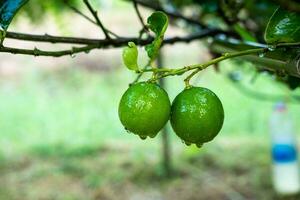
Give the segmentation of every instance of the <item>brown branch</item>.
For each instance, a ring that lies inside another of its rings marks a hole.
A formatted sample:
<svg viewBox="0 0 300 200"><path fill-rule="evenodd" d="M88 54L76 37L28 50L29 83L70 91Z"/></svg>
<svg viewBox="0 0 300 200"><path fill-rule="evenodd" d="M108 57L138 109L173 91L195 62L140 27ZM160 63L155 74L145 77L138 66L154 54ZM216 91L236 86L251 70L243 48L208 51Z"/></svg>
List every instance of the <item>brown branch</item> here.
<svg viewBox="0 0 300 200"><path fill-rule="evenodd" d="M0 46L0 52L4 52L8 53L17 54L29 55L38 56L42 56L59 57L63 56L68 55L72 56L78 53L85 52L87 53L93 49L97 48L101 48L100 46L96 45L87 45L89 46L79 47L72 47L72 48L68 50L56 51L49 51L41 50L37 48L32 49L34 50L28 49L23 49L8 47Z"/></svg>
<svg viewBox="0 0 300 200"><path fill-rule="evenodd" d="M107 40L109 39L91 39L76 37L66 37L47 35L49 34L41 35L27 34L23 33L11 32L7 32L6 38L19 40L26 41L36 42L53 43L75 44L88 45L95 45L99 44L103 47L118 47L126 45L130 41L132 41L139 45L145 45L151 42L154 38L141 39L133 37L125 37L113 39ZM164 41L165 44L172 44L178 42L190 42L194 40L201 39L205 37L214 36L218 34L225 34L227 33L216 29L208 29L206 30L202 30L201 32L192 34L182 37L178 37L178 36L166 39Z"/></svg>
<svg viewBox="0 0 300 200"><path fill-rule="evenodd" d="M46 35L37 35L25 34L19 33L7 32L7 38L15 39L19 40L28 41L34 41L52 43L60 43L77 44L86 45L83 47L74 47L71 49L59 51L47 51L36 48L32 50L33 49L23 49L7 47L0 47L0 52L4 52L8 53L17 54L31 55L38 56L47 56L58 57L68 55L72 55L83 52L88 52L95 49L102 49L114 47L120 47L125 46L131 41L141 46L143 46L152 42L153 38L142 39L136 38L127 38L105 39L100 40L98 39L74 38L75 37L62 37ZM187 43L207 37L214 36L218 34L223 33L218 30L212 30L208 29L208 30L198 33L186 36L168 38L164 40L163 45L168 44L173 44L179 42L183 42Z"/></svg>
<svg viewBox="0 0 300 200"><path fill-rule="evenodd" d="M83 0L85 4L89 10L92 14L100 28L101 28L106 38L106 39L110 39L110 37L106 29L100 20L100 17L99 19L97 11L93 9L93 8L89 2L88 0Z"/></svg>

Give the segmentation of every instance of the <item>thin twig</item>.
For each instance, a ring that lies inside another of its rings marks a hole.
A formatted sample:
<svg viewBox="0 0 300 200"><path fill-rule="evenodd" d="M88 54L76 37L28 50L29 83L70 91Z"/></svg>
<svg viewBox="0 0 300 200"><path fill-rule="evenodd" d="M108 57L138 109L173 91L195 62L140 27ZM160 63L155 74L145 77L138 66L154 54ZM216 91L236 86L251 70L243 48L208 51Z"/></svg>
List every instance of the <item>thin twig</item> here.
<svg viewBox="0 0 300 200"><path fill-rule="evenodd" d="M163 11L165 13L170 17L175 19L184 21L185 22L189 25L193 25L196 26L202 30L215 29L215 28L210 27L198 20L181 14L180 12L176 12L166 9L162 6L160 4L154 3L150 0L133 0L137 3L137 4L150 9L155 10ZM239 38L240 36L236 33L231 31L227 31L226 35L229 36L231 36L235 38Z"/></svg>
<svg viewBox="0 0 300 200"><path fill-rule="evenodd" d="M106 28L104 26L100 20L100 18L98 16L97 11L93 9L93 8L88 0L83 0L85 4L89 10L91 12L97 23L103 32L106 38L107 39L111 39L108 33Z"/></svg>
<svg viewBox="0 0 300 200"><path fill-rule="evenodd" d="M78 9L70 4L65 0L64 2L71 10L85 19L90 22L97 26L99 26L98 23L93 20ZM107 29L105 30L111 35L115 36L116 38L120 38L117 34Z"/></svg>
<svg viewBox="0 0 300 200"><path fill-rule="evenodd" d="M136 0L131 1L133 2L133 4L137 17L138 15L139 20L141 23L142 27L142 31L149 31L149 30L145 23L144 22L143 18L139 10Z"/></svg>
<svg viewBox="0 0 300 200"><path fill-rule="evenodd" d="M173 18L175 18L180 19L189 23L197 26L201 28L207 28L207 26L203 24L199 21L195 19L190 18L183 15L181 13L170 11L157 4L156 4L151 1L138 0L134 0L136 3L142 6L155 10L159 10L164 12L165 13L169 16Z"/></svg>
<svg viewBox="0 0 300 200"><path fill-rule="evenodd" d="M64 0L64 2L72 11L81 16L90 22L98 26L98 24L89 17L82 12L80 10L68 3L68 1Z"/></svg>
<svg viewBox="0 0 300 200"><path fill-rule="evenodd" d="M184 79L184 80L186 87L189 87L190 85L190 79L199 72L202 70L198 68L199 69L197 69L194 71Z"/></svg>
<svg viewBox="0 0 300 200"><path fill-rule="evenodd" d="M169 76L172 76L181 75L187 72L192 70L196 70L197 71L196 73L192 73L192 75L194 75L198 72L210 66L220 62L226 60L230 58L240 57L241 56L253 54L265 53L265 52L269 50L266 48L256 48L254 49L250 49L238 52L230 53L226 53L219 57L211 60L205 63L190 65L181 68L175 69L169 69L163 68L159 69L162 70L167 71L159 75L155 78L155 80ZM146 71L149 71L154 70L152 69L148 70Z"/></svg>

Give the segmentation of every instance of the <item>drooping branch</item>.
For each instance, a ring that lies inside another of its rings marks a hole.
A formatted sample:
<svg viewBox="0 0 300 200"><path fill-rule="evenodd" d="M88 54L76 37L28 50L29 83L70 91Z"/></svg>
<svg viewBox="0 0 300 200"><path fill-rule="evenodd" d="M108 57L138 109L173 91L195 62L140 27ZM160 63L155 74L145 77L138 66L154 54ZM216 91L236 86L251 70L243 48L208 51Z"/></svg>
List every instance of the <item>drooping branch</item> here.
<svg viewBox="0 0 300 200"><path fill-rule="evenodd" d="M87 52L96 49L101 49L115 47L119 47L126 46L130 42L134 42L138 45L143 46L152 42L153 38L140 39L138 38L129 38L103 39L92 39L69 37L64 37L47 35L36 35L19 33L11 32L7 32L7 38L20 40L27 41L53 43L65 43L69 44L86 45L83 47L74 47L68 50L56 51L47 51L36 48L34 49L23 49L0 46L0 52L3 52L15 54L20 54L38 56L51 56L58 57L68 55L72 55L83 52ZM168 44L173 44L179 42L183 42L188 43L193 41L202 39L208 37L214 36L218 34L223 33L218 30L210 30L210 29L186 36L174 37L168 38L164 40L163 45Z"/></svg>

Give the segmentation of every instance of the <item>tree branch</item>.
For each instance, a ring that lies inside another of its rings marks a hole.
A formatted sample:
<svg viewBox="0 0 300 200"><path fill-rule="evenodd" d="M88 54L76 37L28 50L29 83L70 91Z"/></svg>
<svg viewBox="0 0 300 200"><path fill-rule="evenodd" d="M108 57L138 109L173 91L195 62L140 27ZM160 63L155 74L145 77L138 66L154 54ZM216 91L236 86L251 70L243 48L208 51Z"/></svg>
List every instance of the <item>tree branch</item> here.
<svg viewBox="0 0 300 200"><path fill-rule="evenodd" d="M230 53L226 53L219 57L211 60L205 63L203 63L191 65L176 69L168 69L164 68L156 69L150 69L146 71L153 71L157 70L157 72L162 72L161 74L157 76L154 80L162 78L169 76L173 76L180 75L192 70L195 70L185 81L188 87L189 85L188 81L189 82L192 76L193 76L200 71L201 71L212 65L231 58L239 57L247 55L255 54L264 53L269 50L267 49L269 48L257 48L253 49L249 49L242 51Z"/></svg>
<svg viewBox="0 0 300 200"><path fill-rule="evenodd" d="M71 37L53 36L48 34L40 35L28 34L24 33L12 32L6 32L6 38L14 39L18 40L36 42L54 43L77 44L89 45L94 44L98 44L104 47L116 47L125 46L130 40L141 46L145 45L151 42L154 38L141 39L133 37L124 37L113 39L107 40L109 39L92 39L76 37ZM207 29L200 32L181 37L175 36L177 37L168 38L164 40L164 44L172 44L178 42L189 42L207 37L212 37L219 34L226 34L226 32L216 29Z"/></svg>
<svg viewBox="0 0 300 200"><path fill-rule="evenodd" d="M137 15L142 26L142 30L140 31L140 35L144 34L142 33L149 30L148 29L148 28L145 24L141 14L138 8L138 6L136 0L133 0L134 9L135 9Z"/></svg>
<svg viewBox="0 0 300 200"><path fill-rule="evenodd" d="M36 48L32 50L33 49L24 49L5 47L0 47L0 52L4 52L8 53L17 54L31 55L38 56L49 56L58 57L68 55L73 55L82 52L87 52L95 49L116 47L120 47L125 46L130 42L134 42L138 45L143 46L152 42L153 38L142 39L136 38L129 38L103 39L92 39L69 37L63 37L47 35L36 35L19 33L11 32L7 32L7 38L20 40L25 41L34 41L52 43L63 43L84 45L86 46L82 47L73 47L72 49L59 51L49 51L41 50ZM187 43L207 37L214 36L218 34L223 33L218 30L206 30L199 33L193 34L187 36L177 37L168 38L164 40L163 45L168 44L173 44L179 42L183 42Z"/></svg>
<svg viewBox="0 0 300 200"><path fill-rule="evenodd" d="M64 3L75 13L79 15L88 21L97 26L99 26L98 23L97 23L94 21L89 17L82 12L80 10L68 3L68 1L64 0ZM116 37L117 38L119 38L119 36L113 32L107 29L106 30L107 32L112 35Z"/></svg>
<svg viewBox="0 0 300 200"><path fill-rule="evenodd" d="M189 25L193 25L198 27L202 29L200 30L203 30L216 29L212 27L209 27L198 20L191 18L185 16L178 12L174 12L166 9L164 8L160 5L156 3L153 3L153 1L147 0L126 0L129 1L135 1L137 4L142 6L153 10L157 10L161 11L165 13L170 17L176 19L182 20L189 24ZM229 31L225 31L219 30L219 31L224 33L225 35L234 37L235 38L239 38L241 37L237 34L233 32Z"/></svg>
<svg viewBox="0 0 300 200"><path fill-rule="evenodd" d="M41 50L37 48L32 49L34 50L28 49L23 49L15 48L0 46L0 52L5 52L15 54L31 55L36 56L44 56L59 57L67 55L73 56L74 55L81 52L85 52L87 53L93 49L98 48L102 48L96 45L87 45L89 46L79 47L72 47L72 49L59 51L49 51Z"/></svg>
<svg viewBox="0 0 300 200"><path fill-rule="evenodd" d="M157 10L162 11L168 15L169 16L176 19L180 19L190 24L196 25L197 26L201 28L208 28L207 26L203 24L199 21L195 19L190 18L185 16L180 13L176 12L173 12L163 8L161 5L153 3L152 1L138 0L134 0L136 3L144 7L149 8L153 10Z"/></svg>
<svg viewBox="0 0 300 200"><path fill-rule="evenodd" d="M67 0L64 0L64 3L75 13L81 16L90 22L98 26L98 24L89 17L83 13L78 9L70 4L69 4Z"/></svg>
<svg viewBox="0 0 300 200"><path fill-rule="evenodd" d="M99 18L96 10L94 10L88 0L83 0L85 4L89 10L91 12L97 23L102 30L105 35L106 39L110 39L110 37L106 29L102 23Z"/></svg>

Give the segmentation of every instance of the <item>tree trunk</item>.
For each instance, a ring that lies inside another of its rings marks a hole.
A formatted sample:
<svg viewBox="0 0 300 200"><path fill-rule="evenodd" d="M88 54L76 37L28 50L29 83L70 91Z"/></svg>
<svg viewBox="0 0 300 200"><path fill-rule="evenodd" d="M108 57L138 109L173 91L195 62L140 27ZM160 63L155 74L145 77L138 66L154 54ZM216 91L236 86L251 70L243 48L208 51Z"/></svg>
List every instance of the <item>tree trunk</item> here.
<svg viewBox="0 0 300 200"><path fill-rule="evenodd" d="M171 149L169 137L169 133L167 128L165 127L164 127L161 132L162 138L162 165L165 177L169 178L170 176L171 178L172 170L171 151ZM160 67L164 65L163 60L163 54L162 49L157 60L158 67ZM160 79L160 83L161 87L165 88L164 79Z"/></svg>

